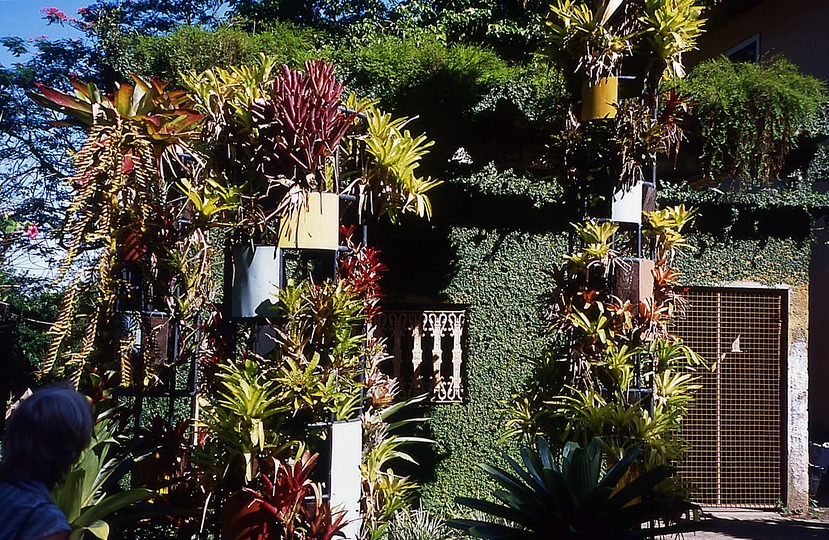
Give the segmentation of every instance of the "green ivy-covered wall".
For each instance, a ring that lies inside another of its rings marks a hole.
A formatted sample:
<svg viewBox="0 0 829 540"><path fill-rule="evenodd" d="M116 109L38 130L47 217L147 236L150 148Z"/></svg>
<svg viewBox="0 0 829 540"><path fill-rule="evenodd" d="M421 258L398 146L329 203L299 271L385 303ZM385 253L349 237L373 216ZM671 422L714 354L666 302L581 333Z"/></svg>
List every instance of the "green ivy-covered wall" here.
<svg viewBox="0 0 829 540"><path fill-rule="evenodd" d="M506 448L498 443L506 419L502 411L503 404L528 375L529 359L538 354L542 329L538 316L540 298L548 281L545 271L565 251L561 235L507 231L497 234L482 234L482 229L458 228L450 232L450 241L456 246L459 259L458 271L445 292L450 301L468 304L468 326L466 386L468 401L461 405L434 406L432 410L430 424L432 435L437 442L435 450L438 460L435 470L435 481L426 484L423 489L424 503L428 506L447 506L458 494L481 496L489 492L491 488L475 464L492 462Z"/></svg>
<svg viewBox="0 0 829 540"><path fill-rule="evenodd" d="M531 360L538 355L544 338L540 312L550 281L547 273L570 249L570 222L576 219L575 212L564 203L561 191L554 183L533 174L501 171L490 165L477 172L460 171L440 189L435 201L435 216L429 225L388 229L380 234L380 244L392 266L389 282L392 290L407 291L410 299L467 306L466 381L467 398L464 403L429 407L428 435L437 442L421 459L422 502L427 508L448 509L456 496L487 496L493 488L477 464L499 462L502 452L516 452L515 444L499 442L506 420L502 405L529 375ZM829 208L827 196L814 193L809 182L803 181L776 190L771 188L753 193L693 189L686 186L667 186L660 189L659 205L684 204L700 208L691 239L695 247L677 256L676 263L686 285L716 285L749 281L767 285L801 286L808 283L813 236L811 230L815 218Z"/></svg>
<svg viewBox="0 0 829 540"><path fill-rule="evenodd" d="M682 272L684 285L720 285L738 282L752 282L767 286L786 285L795 287L807 284L810 278L810 263L814 238L812 228L817 218L825 214L829 200L826 195L814 192L811 181L799 180L789 185L752 192L723 192L715 189L695 190L685 186L670 186L660 189L659 204L663 206L683 203L699 210L690 239L693 246L677 259L677 268Z"/></svg>
<svg viewBox="0 0 829 540"><path fill-rule="evenodd" d="M421 296L467 307L466 372L466 401L461 404L437 405L429 408L428 435L437 442L428 454L421 457L422 501L427 508L448 508L456 496L486 496L492 488L477 464L494 462L509 446L498 442L504 426L503 404L529 374L530 360L539 353L544 325L539 316L549 281L547 273L567 251L567 222L559 190L554 184L529 174L497 171L491 164L479 172L460 176L447 182L435 204L435 213L429 238L420 232L415 239L393 244L408 246L407 251L431 242L446 243L440 254L448 260L438 261L425 246L421 255L410 255L412 264L393 266L389 279L409 291L418 291ZM431 284L416 280L423 270L432 267L444 269L440 276L430 274ZM391 261L404 257L391 242L381 247ZM404 277L396 276L393 268L409 267L413 273ZM405 234L405 227L394 232Z"/></svg>

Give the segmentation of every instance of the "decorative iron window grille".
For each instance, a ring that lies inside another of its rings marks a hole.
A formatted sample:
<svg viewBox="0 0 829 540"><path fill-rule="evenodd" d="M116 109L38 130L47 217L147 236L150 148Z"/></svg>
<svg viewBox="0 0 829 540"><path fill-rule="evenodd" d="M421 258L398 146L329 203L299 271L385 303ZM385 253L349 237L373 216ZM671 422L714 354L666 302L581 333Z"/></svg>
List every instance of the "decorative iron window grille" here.
<svg viewBox="0 0 829 540"><path fill-rule="evenodd" d="M461 310L385 310L374 319L378 336L386 339L387 350L391 356L391 366L387 373L397 378L404 398L429 393L433 403L450 403L461 402L465 393L463 377L463 348L465 328L465 312Z"/></svg>

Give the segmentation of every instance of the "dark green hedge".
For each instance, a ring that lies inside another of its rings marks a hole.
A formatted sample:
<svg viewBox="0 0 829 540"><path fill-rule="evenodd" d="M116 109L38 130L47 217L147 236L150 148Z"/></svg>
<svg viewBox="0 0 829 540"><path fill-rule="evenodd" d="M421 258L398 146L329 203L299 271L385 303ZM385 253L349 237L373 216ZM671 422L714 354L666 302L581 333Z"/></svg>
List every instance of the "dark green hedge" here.
<svg viewBox="0 0 829 540"><path fill-rule="evenodd" d="M268 54L293 67L300 67L305 60L319 57L320 36L310 30L297 27L289 23L281 23L265 31L254 34L232 28L222 28L212 31L196 27L183 26L169 34L159 36L137 35L125 35L109 42L108 59L121 79L127 79L131 72L164 80L179 81L179 72L195 71L199 72L211 68L255 63L261 53Z"/></svg>
<svg viewBox="0 0 829 540"><path fill-rule="evenodd" d="M126 80L131 72L179 82L181 72L255 63L260 54L267 54L295 68L309 58L324 58L334 61L347 93L378 99L383 109L413 118L411 132L425 132L435 143L424 162L428 173L437 172L455 155L466 156L480 166L492 160L503 166L526 166L541 159L550 130L563 122L567 100L562 74L556 69L537 62L513 63L480 46L448 45L436 35L424 34L415 39L403 39L393 36L380 36L364 41L334 40L322 33L283 23L254 34L230 27L212 31L194 27L183 27L163 36L126 35L108 40L106 56L118 78Z"/></svg>

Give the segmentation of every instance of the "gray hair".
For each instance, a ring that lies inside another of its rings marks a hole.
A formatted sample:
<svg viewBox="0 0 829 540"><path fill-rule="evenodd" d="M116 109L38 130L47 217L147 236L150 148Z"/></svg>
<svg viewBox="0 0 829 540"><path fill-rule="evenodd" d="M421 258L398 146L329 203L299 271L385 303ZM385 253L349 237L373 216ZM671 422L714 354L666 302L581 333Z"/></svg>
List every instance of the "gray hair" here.
<svg viewBox="0 0 829 540"><path fill-rule="evenodd" d="M69 386L54 386L40 389L21 401L11 414L7 422L3 443L3 473L40 480L50 487L62 479L90 441L93 425L91 410L86 398Z"/></svg>

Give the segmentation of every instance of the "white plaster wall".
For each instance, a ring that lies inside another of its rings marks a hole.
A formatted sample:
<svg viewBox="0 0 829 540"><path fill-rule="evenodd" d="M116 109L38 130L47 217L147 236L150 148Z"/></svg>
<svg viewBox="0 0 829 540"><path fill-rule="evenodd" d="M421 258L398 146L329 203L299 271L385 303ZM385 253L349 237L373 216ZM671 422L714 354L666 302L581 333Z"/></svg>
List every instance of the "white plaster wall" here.
<svg viewBox="0 0 829 540"><path fill-rule="evenodd" d="M809 381L808 360L808 285L790 288L789 323L789 339L787 384L788 406L786 411L787 439L786 506L793 511L806 511L809 506L809 466L808 447L809 443L808 424L808 385Z"/></svg>

